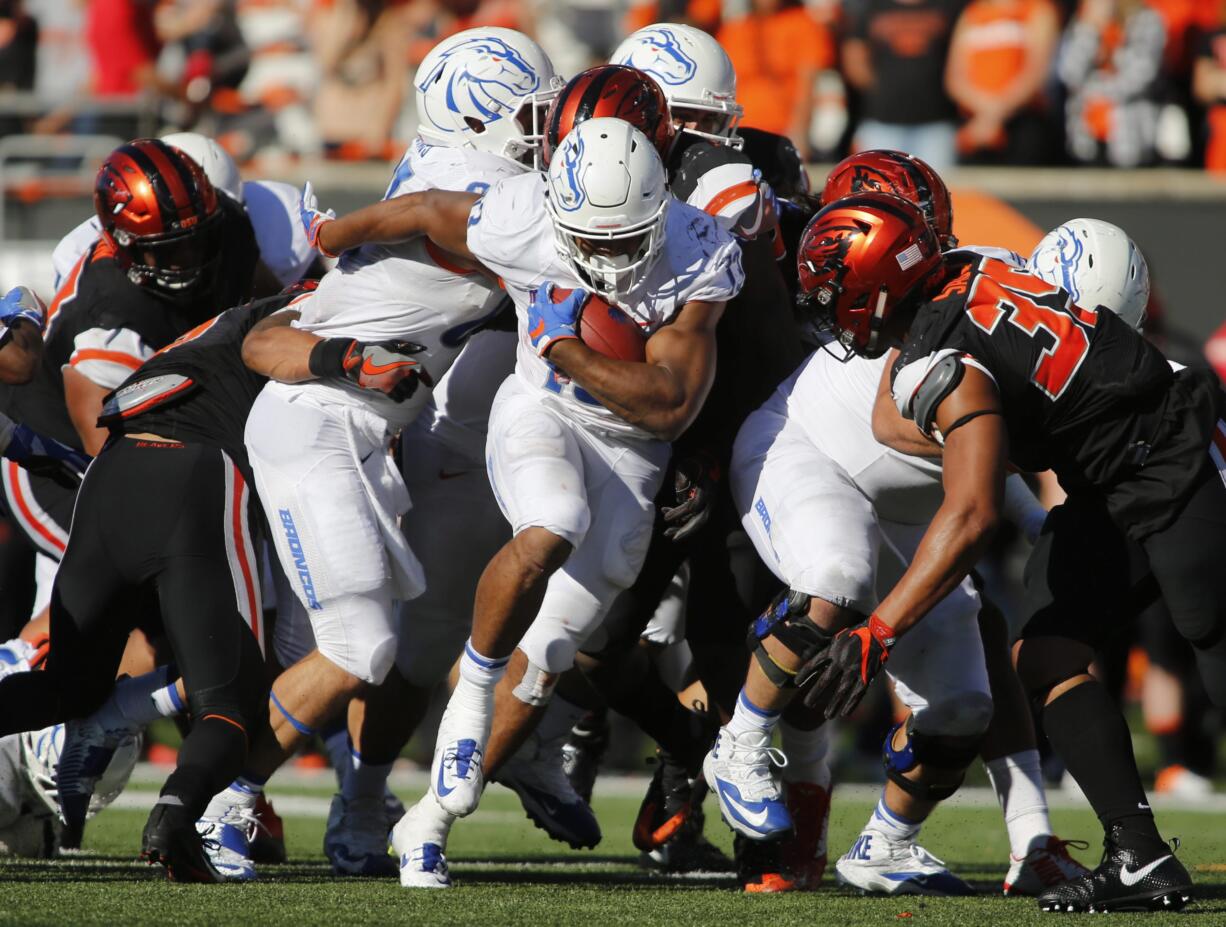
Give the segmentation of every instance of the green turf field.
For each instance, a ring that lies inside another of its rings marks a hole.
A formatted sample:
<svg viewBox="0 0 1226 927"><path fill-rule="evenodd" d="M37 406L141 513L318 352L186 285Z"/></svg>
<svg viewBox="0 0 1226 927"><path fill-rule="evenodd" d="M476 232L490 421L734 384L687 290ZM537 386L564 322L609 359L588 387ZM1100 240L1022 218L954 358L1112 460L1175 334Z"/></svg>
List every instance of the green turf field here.
<svg viewBox="0 0 1226 927"><path fill-rule="evenodd" d="M89 827L84 855L63 861L0 861L0 924L206 925L420 924L495 927L506 924L744 925L748 927L884 925L1021 925L1052 922L1058 915L1040 915L1032 900L997 897L1007 846L998 811L988 808L944 808L926 827L923 844L983 890L984 897L968 899L866 899L830 886L817 893L744 897L719 878L687 879L656 877L638 868L628 832L638 802L632 797L598 797L596 805L607 834L596 852L572 853L553 843L521 816L513 795L492 787L478 815L456 826L450 851L455 889L444 892L406 892L393 880L337 880L330 877L320 851L324 819L287 817L286 826L291 864L266 868L259 884L215 886L175 886L134 858L145 813L111 808ZM1183 838L1182 857L1198 881L1199 899L1188 914L1111 915L1108 924L1183 922L1210 925L1226 925L1226 815L1169 811L1161 816L1165 831ZM831 824L831 850L844 851L871 809L865 801L837 801ZM1093 839L1098 829L1089 811L1056 810L1052 817L1061 836ZM730 834L720 821L708 822L709 835L727 849ZM1092 865L1096 847L1080 856Z"/></svg>

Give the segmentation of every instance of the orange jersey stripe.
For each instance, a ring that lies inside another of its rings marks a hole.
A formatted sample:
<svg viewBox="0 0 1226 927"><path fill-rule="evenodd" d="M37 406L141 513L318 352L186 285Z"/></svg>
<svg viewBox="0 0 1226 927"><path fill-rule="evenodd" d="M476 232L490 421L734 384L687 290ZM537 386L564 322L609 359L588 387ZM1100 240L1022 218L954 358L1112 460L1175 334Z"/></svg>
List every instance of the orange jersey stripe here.
<svg viewBox="0 0 1226 927"><path fill-rule="evenodd" d="M96 360L118 363L133 370L139 369L145 363L142 359L121 352L98 349L80 349L74 353L70 359L70 365L75 366L85 361Z"/></svg>

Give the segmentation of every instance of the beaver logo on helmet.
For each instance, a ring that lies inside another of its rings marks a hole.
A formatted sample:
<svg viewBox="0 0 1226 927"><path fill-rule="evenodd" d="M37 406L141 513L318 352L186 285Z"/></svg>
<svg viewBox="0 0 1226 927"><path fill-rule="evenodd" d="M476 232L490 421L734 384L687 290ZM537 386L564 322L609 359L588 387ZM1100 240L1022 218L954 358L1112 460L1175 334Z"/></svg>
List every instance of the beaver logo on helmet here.
<svg viewBox="0 0 1226 927"><path fill-rule="evenodd" d="M846 259L856 236L869 230L863 223L853 222L848 224L823 228L821 236L808 242L801 264L813 277L822 279L822 283L809 295L824 307L830 305L843 288L843 282L848 270Z"/></svg>

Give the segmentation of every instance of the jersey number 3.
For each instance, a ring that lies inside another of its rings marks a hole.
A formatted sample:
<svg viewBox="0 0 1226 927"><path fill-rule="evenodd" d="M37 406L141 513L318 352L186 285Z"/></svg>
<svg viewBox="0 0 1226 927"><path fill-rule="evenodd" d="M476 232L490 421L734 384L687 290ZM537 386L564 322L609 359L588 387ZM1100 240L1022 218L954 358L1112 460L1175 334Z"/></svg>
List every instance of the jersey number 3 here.
<svg viewBox="0 0 1226 927"><path fill-rule="evenodd" d="M1097 322L1097 313L1074 305L1066 291L990 257L981 266L982 273L976 277L973 289L968 299L968 314L975 325L991 335L1003 319L1044 344L1039 360L1031 374L1031 381L1052 400L1058 399L1064 392L1088 352L1091 333Z"/></svg>

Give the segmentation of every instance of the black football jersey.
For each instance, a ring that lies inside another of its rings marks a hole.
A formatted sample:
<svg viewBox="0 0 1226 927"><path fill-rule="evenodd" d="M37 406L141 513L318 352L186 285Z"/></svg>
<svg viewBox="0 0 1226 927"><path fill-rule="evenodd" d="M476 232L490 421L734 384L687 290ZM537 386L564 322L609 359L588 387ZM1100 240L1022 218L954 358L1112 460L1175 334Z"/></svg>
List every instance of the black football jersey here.
<svg viewBox="0 0 1226 927"><path fill-rule="evenodd" d="M150 433L190 443L200 443L221 448L243 469L248 470L244 439L245 422L255 399L267 380L244 365L241 355L243 339L259 321L285 308L301 294L281 294L228 310L195 328L155 355L106 398L98 424L122 434Z"/></svg>
<svg viewBox="0 0 1226 927"><path fill-rule="evenodd" d="M48 308L42 360L31 383L20 386L0 386L0 408L12 419L80 450L82 444L65 406L63 371L70 366L99 386L116 387L156 351L226 307L234 305L248 298L259 253L247 214L226 196L219 196L223 215L221 258L208 279L182 298L169 299L150 286L141 286L130 281L106 239L96 240L73 268Z"/></svg>
<svg viewBox="0 0 1226 927"><path fill-rule="evenodd" d="M1065 291L995 258L957 252L947 257L948 277L940 293L920 307L892 373L945 349L954 349L978 363L995 381L1002 400L1011 461L1022 470L1054 470L1067 492L1088 491L1111 497L1117 488L1144 470L1147 480L1160 478L1154 466L1166 463L1172 446L1201 447L1197 459L1170 460L1191 479L1198 473L1209 435L1195 436L1203 428L1189 419L1188 428L1179 425L1188 399L1191 377L1176 377L1162 353L1110 311L1090 311L1074 305ZM1173 473L1166 488L1170 498L1179 498L1181 477ZM1135 512L1124 520L1136 522Z"/></svg>

